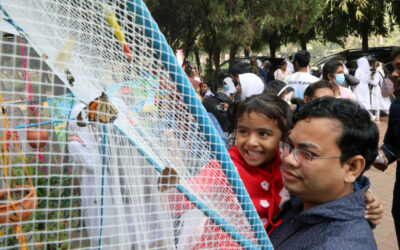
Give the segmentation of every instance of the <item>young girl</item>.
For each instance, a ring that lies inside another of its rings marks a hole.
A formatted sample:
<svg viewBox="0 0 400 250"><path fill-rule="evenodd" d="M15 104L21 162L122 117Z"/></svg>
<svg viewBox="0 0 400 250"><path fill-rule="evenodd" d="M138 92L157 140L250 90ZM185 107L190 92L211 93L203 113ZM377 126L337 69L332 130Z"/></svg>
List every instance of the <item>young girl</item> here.
<svg viewBox="0 0 400 250"><path fill-rule="evenodd" d="M233 104L228 110L231 123L230 130L236 134L236 145L230 148L229 154L261 220L268 233L272 232L274 228L280 225L281 221L274 221L281 210L285 202L289 200L289 194L283 185L281 169L281 156L279 148L279 142L284 140L291 126L291 118L292 114L287 103L276 95L266 94L252 96L240 102ZM234 195L218 162L212 160L200 174L187 181L198 192L211 193L224 193L223 200L229 200ZM206 239L203 235L194 249L215 247L227 249L236 248L235 242L229 241L229 237L216 226L206 226L202 224L209 231L202 234L213 238L212 242L218 245L203 245ZM193 209L193 206L185 202L184 208L180 206L181 211ZM174 180L170 178L158 182L173 184ZM177 202L176 194L173 201ZM162 184L160 190L164 192ZM246 232L250 236L253 232ZM233 205L228 202L226 206ZM169 175L167 170L165 176Z"/></svg>
<svg viewBox="0 0 400 250"><path fill-rule="evenodd" d="M265 228L271 226L271 230L280 223L278 222L274 223L272 219L278 215L282 204L289 199L289 195L283 186L282 177L280 169L281 159L279 149L279 142L284 139L291 126L291 113L290 108L287 103L276 95L266 94L249 97L244 101L232 106L229 113L232 124L231 131L235 130L236 138L236 146L231 147L229 153L247 190L261 220Z"/></svg>

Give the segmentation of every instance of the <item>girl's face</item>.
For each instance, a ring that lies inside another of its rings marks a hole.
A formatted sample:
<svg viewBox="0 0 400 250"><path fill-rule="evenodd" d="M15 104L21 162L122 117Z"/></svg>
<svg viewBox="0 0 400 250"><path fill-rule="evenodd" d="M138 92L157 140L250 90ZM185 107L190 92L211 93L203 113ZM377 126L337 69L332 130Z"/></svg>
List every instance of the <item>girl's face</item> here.
<svg viewBox="0 0 400 250"><path fill-rule="evenodd" d="M237 148L247 164L254 167L258 167L273 160L279 149L279 145L282 135L281 131L276 120L272 120L263 114L255 112L242 114L238 121L236 134Z"/></svg>
<svg viewBox="0 0 400 250"><path fill-rule="evenodd" d="M201 93L204 94L209 90L209 88L207 84L203 83L201 85Z"/></svg>

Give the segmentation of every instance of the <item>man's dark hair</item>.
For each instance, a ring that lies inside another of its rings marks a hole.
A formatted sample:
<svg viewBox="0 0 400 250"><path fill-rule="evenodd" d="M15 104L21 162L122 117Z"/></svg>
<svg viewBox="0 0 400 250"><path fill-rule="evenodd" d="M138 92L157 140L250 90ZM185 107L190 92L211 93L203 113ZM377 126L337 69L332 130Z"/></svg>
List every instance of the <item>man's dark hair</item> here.
<svg viewBox="0 0 400 250"><path fill-rule="evenodd" d="M343 61L344 63L345 60L343 56L338 55L334 57L329 61Z"/></svg>
<svg viewBox="0 0 400 250"><path fill-rule="evenodd" d="M307 67L309 65L310 59L311 57L309 52L304 50L301 50L296 53L294 58L294 62L298 62L299 66L302 67Z"/></svg>
<svg viewBox="0 0 400 250"><path fill-rule="evenodd" d="M358 104L348 99L340 99L329 97L324 97L312 101L304 105L294 113L293 125L300 121L312 118L328 118L337 120L342 123L342 134L338 139L337 144L341 152L341 162L342 164L355 155L361 155L364 157L366 162L364 171L368 169L377 156L378 150L379 133L376 124L371 119L369 113Z"/></svg>
<svg viewBox="0 0 400 250"><path fill-rule="evenodd" d="M323 79L309 85L306 89L304 93L304 97L308 96L308 100L313 100L314 98L315 92L319 89L324 88L328 88L332 90L334 93L334 91L333 87L329 81Z"/></svg>
<svg viewBox="0 0 400 250"><path fill-rule="evenodd" d="M393 61L397 56L399 56L400 54L400 47L394 47L391 52L391 57Z"/></svg>
<svg viewBox="0 0 400 250"><path fill-rule="evenodd" d="M236 64L232 67L229 69L229 73L233 75L233 76L237 76L239 74L248 73L248 69L245 63L238 63Z"/></svg>
<svg viewBox="0 0 400 250"><path fill-rule="evenodd" d="M230 105L228 109L228 131L231 133L236 129L238 121L243 114L254 112L262 114L269 118L269 119L277 121L279 129L281 130L282 135L282 139L286 138L288 132L292 127L292 112L289 105L279 97L273 94L260 94L258 95L254 95L242 101L236 102Z"/></svg>
<svg viewBox="0 0 400 250"><path fill-rule="evenodd" d="M336 60L331 60L326 63L323 68L323 79L325 80L329 80L328 75L330 74L334 74L337 70L339 67L343 67L343 65L339 62Z"/></svg>

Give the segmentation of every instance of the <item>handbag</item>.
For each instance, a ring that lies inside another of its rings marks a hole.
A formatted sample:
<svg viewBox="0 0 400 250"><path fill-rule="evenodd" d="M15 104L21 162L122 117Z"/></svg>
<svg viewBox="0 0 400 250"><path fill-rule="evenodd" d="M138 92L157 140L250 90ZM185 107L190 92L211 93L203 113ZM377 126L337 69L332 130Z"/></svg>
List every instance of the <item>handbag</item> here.
<svg viewBox="0 0 400 250"><path fill-rule="evenodd" d="M392 95L394 90L394 85L392 81L388 78L383 76L381 72L378 72L381 76L383 80L382 83L381 89L381 93L383 97L388 97Z"/></svg>

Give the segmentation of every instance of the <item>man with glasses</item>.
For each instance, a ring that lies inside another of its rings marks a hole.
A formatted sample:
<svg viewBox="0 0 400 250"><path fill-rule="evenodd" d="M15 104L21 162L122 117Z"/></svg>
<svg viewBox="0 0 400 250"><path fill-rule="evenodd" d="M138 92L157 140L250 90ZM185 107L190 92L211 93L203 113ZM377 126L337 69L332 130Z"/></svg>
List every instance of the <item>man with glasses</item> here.
<svg viewBox="0 0 400 250"><path fill-rule="evenodd" d="M283 155L283 164L282 169L285 188L293 195L290 202L288 202L281 215L283 223L271 233L270 239L275 249L377 249L376 243L370 226L365 219L365 193L369 186L369 180L361 174L369 167L377 155L379 134L376 125L370 119L368 112L350 100L325 97L306 104L297 111L294 116L294 128L290 131L286 142L281 142L281 151Z"/></svg>

